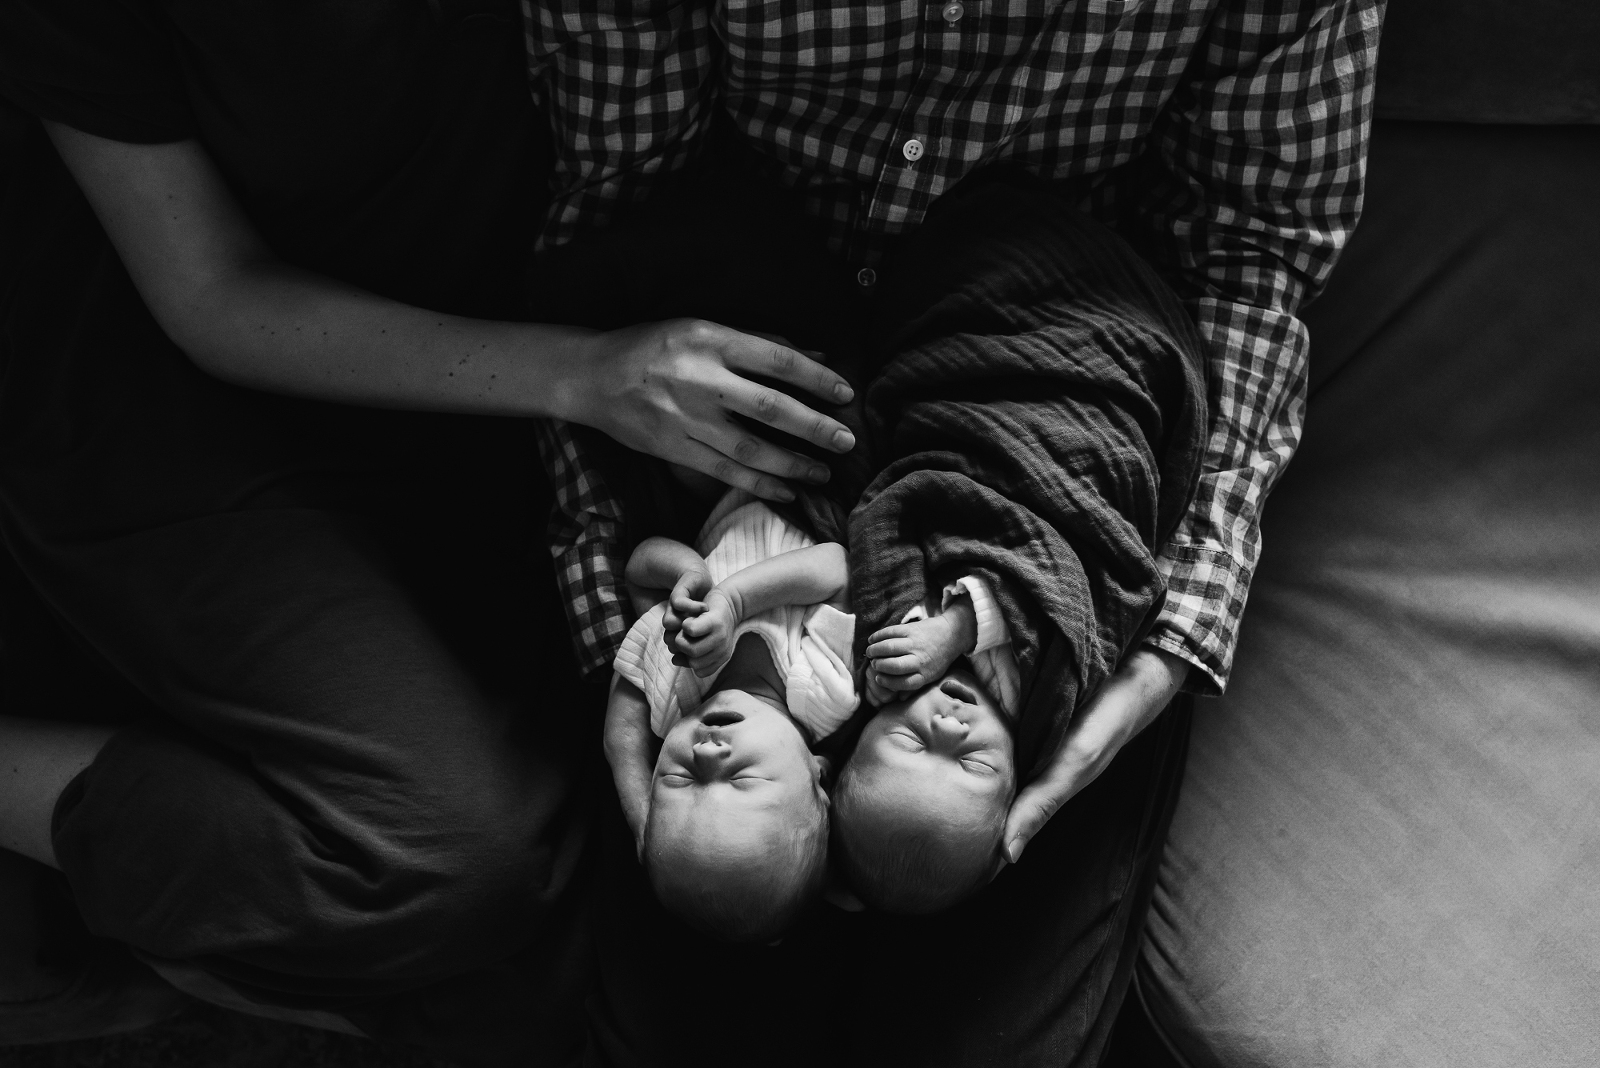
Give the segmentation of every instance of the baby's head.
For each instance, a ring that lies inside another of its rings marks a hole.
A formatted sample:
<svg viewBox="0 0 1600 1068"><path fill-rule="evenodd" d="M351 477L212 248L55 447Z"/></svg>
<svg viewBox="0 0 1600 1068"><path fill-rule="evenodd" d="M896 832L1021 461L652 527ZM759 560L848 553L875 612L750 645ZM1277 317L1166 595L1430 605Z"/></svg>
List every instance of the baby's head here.
<svg viewBox="0 0 1600 1068"><path fill-rule="evenodd" d="M866 726L834 790L833 834L838 861L853 890L867 906L893 912L927 914L948 908L984 886L995 868L1006 817L1016 789L1012 733L998 705L966 671L957 670L909 699L884 706Z"/></svg>
<svg viewBox="0 0 1600 1068"><path fill-rule="evenodd" d="M736 689L714 693L695 713L683 716L664 738L654 773L642 858L658 898L670 910L697 928L732 942L769 942L778 937L823 890L828 838L828 799L821 785L821 760L811 754L797 726L776 703Z"/></svg>

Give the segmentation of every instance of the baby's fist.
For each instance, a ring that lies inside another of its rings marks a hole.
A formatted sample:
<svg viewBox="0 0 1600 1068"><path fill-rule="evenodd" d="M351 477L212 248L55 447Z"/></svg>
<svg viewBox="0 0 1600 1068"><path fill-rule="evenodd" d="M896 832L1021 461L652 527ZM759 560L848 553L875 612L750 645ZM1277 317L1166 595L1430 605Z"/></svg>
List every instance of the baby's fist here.
<svg viewBox="0 0 1600 1068"><path fill-rule="evenodd" d="M943 677L958 658L970 651L972 640L960 625L961 619L947 614L936 616L884 628L871 635L865 653L868 659L867 676L869 700L881 696L880 705L893 693L915 692Z"/></svg>
<svg viewBox="0 0 1600 1068"><path fill-rule="evenodd" d="M702 611L693 617L684 619L679 634L669 642L674 652L673 662L681 666L688 666L700 677L710 676L731 657L733 632L739 621L737 613L727 595L713 588L706 596Z"/></svg>
<svg viewBox="0 0 1600 1068"><path fill-rule="evenodd" d="M674 640L681 630L684 620L698 616L705 611L704 598L708 595L714 584L708 571L703 568L684 571L669 594L663 617L664 636L669 648L674 648Z"/></svg>

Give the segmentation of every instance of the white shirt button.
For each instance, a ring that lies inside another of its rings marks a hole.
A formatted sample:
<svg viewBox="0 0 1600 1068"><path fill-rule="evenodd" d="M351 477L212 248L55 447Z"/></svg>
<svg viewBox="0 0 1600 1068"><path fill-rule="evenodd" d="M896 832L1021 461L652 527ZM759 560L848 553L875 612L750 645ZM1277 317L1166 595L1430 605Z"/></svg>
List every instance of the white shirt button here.
<svg viewBox="0 0 1600 1068"><path fill-rule="evenodd" d="M942 9L942 16L945 21L952 25L959 22L963 17L965 12L964 5L958 0L952 0Z"/></svg>
<svg viewBox="0 0 1600 1068"><path fill-rule="evenodd" d="M864 287L870 287L876 284L876 272L871 268L863 268L858 271L856 278L858 284Z"/></svg>
<svg viewBox="0 0 1600 1068"><path fill-rule="evenodd" d="M925 149L923 143L917 139L909 139L902 145L902 153L905 159L910 162L914 162L920 159L924 155Z"/></svg>

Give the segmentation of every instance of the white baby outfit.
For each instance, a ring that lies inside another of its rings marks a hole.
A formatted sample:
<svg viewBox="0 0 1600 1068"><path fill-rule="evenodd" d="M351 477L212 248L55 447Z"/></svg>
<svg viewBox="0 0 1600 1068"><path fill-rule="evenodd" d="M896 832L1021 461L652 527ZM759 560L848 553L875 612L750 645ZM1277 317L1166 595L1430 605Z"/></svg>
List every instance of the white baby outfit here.
<svg viewBox="0 0 1600 1068"><path fill-rule="evenodd" d="M730 649L743 634L755 633L767 644L774 664L784 675L788 714L818 741L840 728L859 705L853 670L854 615L825 604L779 606L751 616L736 627ZM615 672L641 690L648 701L652 733L663 738L683 715L697 709L710 692L721 670L705 678L672 664L664 628L665 602L645 613L631 628L615 658ZM704 558L714 583L763 560L817 543L747 492L732 489L722 498L703 527L695 546Z"/></svg>

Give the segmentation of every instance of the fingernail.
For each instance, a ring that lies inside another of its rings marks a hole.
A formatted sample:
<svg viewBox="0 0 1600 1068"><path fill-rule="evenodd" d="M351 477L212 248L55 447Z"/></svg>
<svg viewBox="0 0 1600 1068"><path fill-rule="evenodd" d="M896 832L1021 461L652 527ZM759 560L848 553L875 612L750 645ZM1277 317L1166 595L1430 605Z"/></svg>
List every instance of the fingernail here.
<svg viewBox="0 0 1600 1068"><path fill-rule="evenodd" d="M847 430L840 430L833 436L833 447L837 450L841 452L849 451L854 447L856 440L853 434Z"/></svg>
<svg viewBox="0 0 1600 1068"><path fill-rule="evenodd" d="M808 477L811 481L819 484L827 482L831 476L831 474L828 468L819 466L810 470Z"/></svg>
<svg viewBox="0 0 1600 1068"><path fill-rule="evenodd" d="M848 403L853 397L853 390L848 384L840 383L834 387L834 396L839 403Z"/></svg>
<svg viewBox="0 0 1600 1068"><path fill-rule="evenodd" d="M779 500L785 502L791 502L795 500L795 493L786 487L780 486L777 490L777 495Z"/></svg>
<svg viewBox="0 0 1600 1068"><path fill-rule="evenodd" d="M1007 843L1006 852L1008 862L1014 864L1019 860L1025 847L1025 843L1020 842L1020 839L1014 839Z"/></svg>

